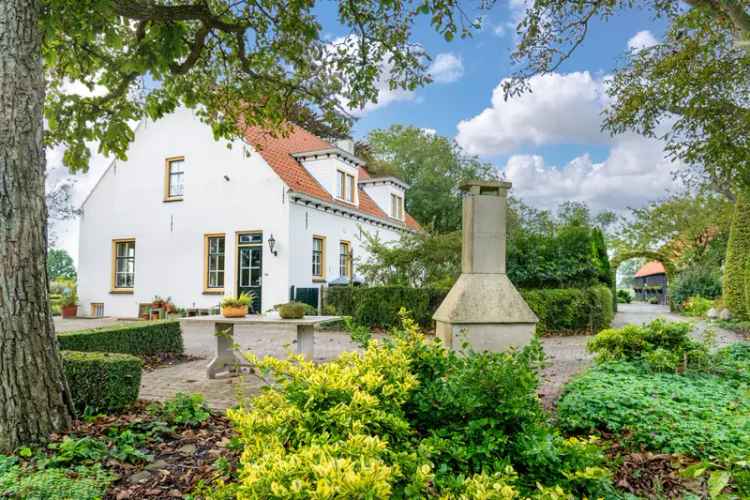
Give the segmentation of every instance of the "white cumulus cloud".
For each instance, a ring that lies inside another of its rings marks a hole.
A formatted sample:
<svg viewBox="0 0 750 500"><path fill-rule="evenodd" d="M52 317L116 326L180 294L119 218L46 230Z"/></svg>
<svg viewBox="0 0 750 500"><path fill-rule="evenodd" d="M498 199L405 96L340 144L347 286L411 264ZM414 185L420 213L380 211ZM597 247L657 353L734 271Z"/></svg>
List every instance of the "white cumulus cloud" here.
<svg viewBox="0 0 750 500"><path fill-rule="evenodd" d="M541 155L512 155L501 169L506 178L513 183L512 193L533 207L553 209L565 201L578 201L587 203L594 211L611 210L622 212L629 207L639 207L652 200L664 197L667 193L681 190L682 186L671 173L679 166L665 158L662 146L658 141L632 135L627 135L619 138L612 147L607 158L599 163L594 162L588 154L583 154L562 165L549 165Z"/></svg>
<svg viewBox="0 0 750 500"><path fill-rule="evenodd" d="M636 51L651 47L657 44L658 42L654 35L648 30L640 31L630 38L627 43L628 49Z"/></svg>
<svg viewBox="0 0 750 500"><path fill-rule="evenodd" d="M438 54L433 61L428 70L434 81L438 83L450 83L458 80L464 75L464 69L462 59L451 52Z"/></svg>
<svg viewBox="0 0 750 500"><path fill-rule="evenodd" d="M595 79L588 71L566 74L553 74L531 77L530 84L532 92L505 101L501 82L493 91L490 106L474 117L458 123L457 142L470 153L486 155L508 153L525 145L534 145L572 143L579 144L604 143L608 141L608 136L600 131L601 118L600 114L606 99L602 79Z"/></svg>

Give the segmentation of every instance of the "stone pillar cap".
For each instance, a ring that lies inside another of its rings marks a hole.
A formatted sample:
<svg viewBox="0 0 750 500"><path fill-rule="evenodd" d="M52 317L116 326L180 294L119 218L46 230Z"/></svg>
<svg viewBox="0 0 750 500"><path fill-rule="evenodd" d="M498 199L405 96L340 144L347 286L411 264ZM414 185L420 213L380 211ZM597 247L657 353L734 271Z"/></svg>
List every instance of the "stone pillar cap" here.
<svg viewBox="0 0 750 500"><path fill-rule="evenodd" d="M482 189L500 189L507 190L512 187L512 183L508 181L492 181L472 180L464 183L459 186L460 190L466 192L470 192L478 190L481 194ZM473 188L479 188L477 189L471 189Z"/></svg>

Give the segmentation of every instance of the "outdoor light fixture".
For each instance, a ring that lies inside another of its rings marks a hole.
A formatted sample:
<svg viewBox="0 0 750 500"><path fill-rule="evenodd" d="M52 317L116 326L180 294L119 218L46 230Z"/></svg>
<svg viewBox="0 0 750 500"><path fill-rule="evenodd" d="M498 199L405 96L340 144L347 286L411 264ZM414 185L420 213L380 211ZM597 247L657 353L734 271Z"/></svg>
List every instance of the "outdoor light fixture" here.
<svg viewBox="0 0 750 500"><path fill-rule="evenodd" d="M272 234L271 234L268 240L269 248L271 253L275 256L277 256L277 252L275 248L276 241Z"/></svg>
<svg viewBox="0 0 750 500"><path fill-rule="evenodd" d="M224 177L224 178L227 182L230 181L230 180L229 176L225 174L223 177Z"/></svg>

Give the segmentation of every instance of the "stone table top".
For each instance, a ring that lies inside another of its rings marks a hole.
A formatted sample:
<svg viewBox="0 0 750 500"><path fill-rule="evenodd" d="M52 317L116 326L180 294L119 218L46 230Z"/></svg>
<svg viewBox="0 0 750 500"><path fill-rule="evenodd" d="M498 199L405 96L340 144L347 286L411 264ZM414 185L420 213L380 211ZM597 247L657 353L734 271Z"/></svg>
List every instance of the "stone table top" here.
<svg viewBox="0 0 750 500"><path fill-rule="evenodd" d="M304 326L309 325L313 326L319 324L342 320L342 316L305 316L299 319L283 319L277 316L263 315L249 315L239 318L227 318L221 315L212 315L208 316L199 316L183 318L180 321L191 322L216 323L229 324L273 324L300 325Z"/></svg>

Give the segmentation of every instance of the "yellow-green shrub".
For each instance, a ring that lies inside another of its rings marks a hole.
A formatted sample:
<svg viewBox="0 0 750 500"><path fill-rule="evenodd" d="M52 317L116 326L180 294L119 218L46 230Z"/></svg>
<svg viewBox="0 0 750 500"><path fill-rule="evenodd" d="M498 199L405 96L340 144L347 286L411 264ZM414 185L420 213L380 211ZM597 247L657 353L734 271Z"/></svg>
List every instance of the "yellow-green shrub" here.
<svg viewBox="0 0 750 500"><path fill-rule="evenodd" d="M370 342L363 353L345 353L333 362L318 365L297 356L289 360L247 358L271 384L246 406L227 411L243 444L238 483L219 493L238 498L422 498L426 497L508 499L529 495L544 498L568 498L567 490L577 493L599 493L610 484L606 471L596 466L602 462L601 451L591 444L571 446L545 422L536 393L536 375L531 372L537 350L530 349L514 354L470 353L464 357L445 351L438 342L426 343L413 321L405 318L403 331L397 331L386 343ZM520 478L512 471L515 464L526 473ZM429 416L440 409L438 418Z"/></svg>

